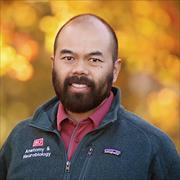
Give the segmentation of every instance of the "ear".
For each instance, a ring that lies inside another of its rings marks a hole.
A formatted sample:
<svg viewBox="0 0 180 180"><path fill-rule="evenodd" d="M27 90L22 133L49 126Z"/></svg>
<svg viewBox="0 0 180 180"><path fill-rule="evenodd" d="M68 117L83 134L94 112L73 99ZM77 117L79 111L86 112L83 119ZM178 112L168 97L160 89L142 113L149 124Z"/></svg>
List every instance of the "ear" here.
<svg viewBox="0 0 180 180"><path fill-rule="evenodd" d="M121 59L117 59L114 64L113 73L113 83L115 83L118 77L121 67L122 60Z"/></svg>
<svg viewBox="0 0 180 180"><path fill-rule="evenodd" d="M51 56L51 60L52 64L51 62L52 69L54 67L54 63L55 59L54 56Z"/></svg>
<svg viewBox="0 0 180 180"><path fill-rule="evenodd" d="M51 59L53 62L54 60L54 56L52 54Z"/></svg>

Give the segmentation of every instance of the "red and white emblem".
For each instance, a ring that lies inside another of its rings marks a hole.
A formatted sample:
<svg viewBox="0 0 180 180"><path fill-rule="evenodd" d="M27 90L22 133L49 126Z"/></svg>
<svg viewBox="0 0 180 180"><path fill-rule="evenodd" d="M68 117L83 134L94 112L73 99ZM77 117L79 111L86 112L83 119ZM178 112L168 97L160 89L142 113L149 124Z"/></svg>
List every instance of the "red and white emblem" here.
<svg viewBox="0 0 180 180"><path fill-rule="evenodd" d="M33 147L37 147L45 145L44 144L44 139L42 138L38 138L40 139L35 139L33 142Z"/></svg>

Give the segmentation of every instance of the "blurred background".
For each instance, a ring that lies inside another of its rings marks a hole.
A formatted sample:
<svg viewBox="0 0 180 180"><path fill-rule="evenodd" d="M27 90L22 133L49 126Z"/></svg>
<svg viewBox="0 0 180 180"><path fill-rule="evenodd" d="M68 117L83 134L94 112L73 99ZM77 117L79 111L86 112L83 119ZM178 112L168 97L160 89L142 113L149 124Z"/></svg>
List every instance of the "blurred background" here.
<svg viewBox="0 0 180 180"><path fill-rule="evenodd" d="M51 82L51 62L50 58L53 51L53 44L54 38L59 28L70 18L81 13L93 13L100 16L110 23L115 30L119 40L119 55L123 60L123 66L116 85L121 88L122 98L122 103L128 110L132 111L166 132L172 139L176 145L177 149L180 150L180 48L180 1L178 0L116 0L102 0L83 0L73 0L69 1L57 0L1 0L1 20L0 69L0 101L1 105L0 110L0 147L17 123L32 115L37 107L52 97L54 93Z"/></svg>

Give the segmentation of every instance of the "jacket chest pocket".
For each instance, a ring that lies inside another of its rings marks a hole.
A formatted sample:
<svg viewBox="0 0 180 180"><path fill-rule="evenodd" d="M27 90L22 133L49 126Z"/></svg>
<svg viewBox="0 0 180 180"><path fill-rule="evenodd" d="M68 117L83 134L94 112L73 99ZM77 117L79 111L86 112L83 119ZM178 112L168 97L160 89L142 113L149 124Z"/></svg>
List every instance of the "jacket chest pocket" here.
<svg viewBox="0 0 180 180"><path fill-rule="evenodd" d="M103 151L99 152L93 152L88 156L84 162L83 168L82 168L79 180L130 180L134 179L135 180L146 180L147 178L148 167L147 164L142 161L137 158L139 157L131 157L131 155L126 153L122 154L119 150L111 149L104 149Z"/></svg>
<svg viewBox="0 0 180 180"><path fill-rule="evenodd" d="M111 149L106 149L102 152L93 152L93 148L90 148L80 173L79 180L91 180L89 179L98 180L121 180L121 179L124 180L121 177L120 168L121 170L121 160L120 151Z"/></svg>

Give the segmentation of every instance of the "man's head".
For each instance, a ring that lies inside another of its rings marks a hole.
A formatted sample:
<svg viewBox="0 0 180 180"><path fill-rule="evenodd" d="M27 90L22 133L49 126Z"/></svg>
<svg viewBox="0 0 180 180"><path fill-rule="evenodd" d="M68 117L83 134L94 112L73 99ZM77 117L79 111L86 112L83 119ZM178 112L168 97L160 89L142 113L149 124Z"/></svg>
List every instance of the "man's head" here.
<svg viewBox="0 0 180 180"><path fill-rule="evenodd" d="M112 83L116 81L119 71L120 67L120 63L117 59L118 55L117 54L118 50L117 39L115 34L111 27L105 21L98 17L93 15L87 14L83 14L75 17L68 21L59 31L56 37L54 45L53 69L53 83L55 91L60 100L66 109L73 112L81 113L86 112L98 106L105 98L109 96L110 90L111 92Z"/></svg>
<svg viewBox="0 0 180 180"><path fill-rule="evenodd" d="M118 40L114 30L113 29L105 20L95 15L91 14L80 14L82 15L78 15L73 17L69 20L61 27L56 35L54 43L54 53L55 55L58 43L58 38L60 33L64 28L65 27L72 22L76 21L77 19L77 22L80 22L81 20L85 21L83 20L89 20L87 19L93 18L100 21L105 26L109 32L109 33L111 36L112 56L112 60L115 62L117 60L118 56Z"/></svg>

